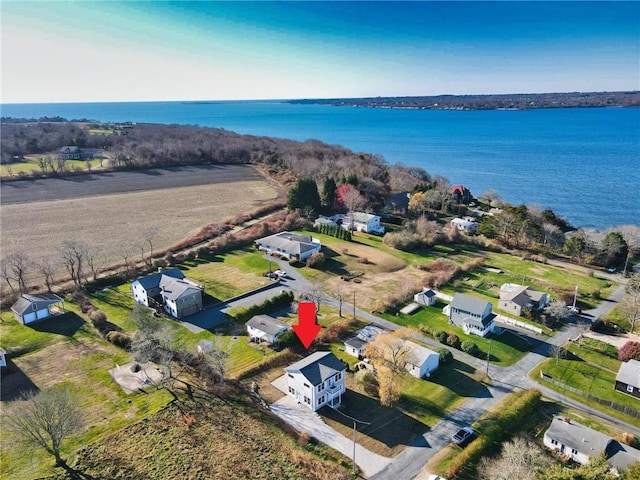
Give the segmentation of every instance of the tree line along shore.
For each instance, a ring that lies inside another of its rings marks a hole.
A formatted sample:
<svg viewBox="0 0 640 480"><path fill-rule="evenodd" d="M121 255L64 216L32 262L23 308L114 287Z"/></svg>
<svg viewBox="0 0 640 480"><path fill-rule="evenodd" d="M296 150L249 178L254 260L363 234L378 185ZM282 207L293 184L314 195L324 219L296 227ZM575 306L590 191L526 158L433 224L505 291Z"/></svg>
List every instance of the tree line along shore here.
<svg viewBox="0 0 640 480"><path fill-rule="evenodd" d="M291 104L317 104L339 106L381 108L425 109L438 110L518 110L564 108L623 107L640 107L640 91L625 91L623 92L592 92L509 94L457 95L383 97L290 100Z"/></svg>

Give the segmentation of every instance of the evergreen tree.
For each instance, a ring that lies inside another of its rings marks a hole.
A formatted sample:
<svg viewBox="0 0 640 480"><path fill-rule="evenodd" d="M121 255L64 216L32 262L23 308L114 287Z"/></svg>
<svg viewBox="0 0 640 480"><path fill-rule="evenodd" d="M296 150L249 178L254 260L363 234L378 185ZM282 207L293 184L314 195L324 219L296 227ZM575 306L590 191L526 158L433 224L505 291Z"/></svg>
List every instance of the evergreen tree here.
<svg viewBox="0 0 640 480"><path fill-rule="evenodd" d="M289 210L302 209L309 207L313 208L315 212L319 211L321 204L316 182L310 178L303 178L298 180L288 193L287 200L287 207Z"/></svg>
<svg viewBox="0 0 640 480"><path fill-rule="evenodd" d="M329 208L329 209L333 207L335 199L335 194L337 187L334 177L326 177L323 182L322 193L321 201L323 206Z"/></svg>

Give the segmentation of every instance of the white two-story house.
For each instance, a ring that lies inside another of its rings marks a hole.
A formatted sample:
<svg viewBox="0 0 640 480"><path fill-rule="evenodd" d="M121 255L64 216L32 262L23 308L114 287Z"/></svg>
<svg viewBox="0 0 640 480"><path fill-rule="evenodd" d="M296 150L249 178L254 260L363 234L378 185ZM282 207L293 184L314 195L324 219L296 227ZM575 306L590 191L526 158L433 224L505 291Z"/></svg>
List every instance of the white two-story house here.
<svg viewBox="0 0 640 480"><path fill-rule="evenodd" d="M346 365L331 352L316 352L286 368L288 395L315 412L327 404L333 408L340 406L342 394L346 392L345 382Z"/></svg>

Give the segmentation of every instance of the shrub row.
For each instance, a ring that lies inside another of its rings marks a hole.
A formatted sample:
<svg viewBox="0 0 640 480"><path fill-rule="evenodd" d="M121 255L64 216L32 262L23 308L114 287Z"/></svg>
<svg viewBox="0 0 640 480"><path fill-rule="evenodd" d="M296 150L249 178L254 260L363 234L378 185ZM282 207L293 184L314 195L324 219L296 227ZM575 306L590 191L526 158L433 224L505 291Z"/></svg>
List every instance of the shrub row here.
<svg viewBox="0 0 640 480"><path fill-rule="evenodd" d="M240 307L230 310L227 314L239 322L246 322L255 315L271 313L288 305L294 300L294 294L290 291L285 291L275 296L270 298L259 304L253 305L247 308Z"/></svg>
<svg viewBox="0 0 640 480"><path fill-rule="evenodd" d="M270 369L286 365L300 359L291 349L287 349L265 358L261 363L252 366L242 371L235 376L239 380L252 377Z"/></svg>
<svg viewBox="0 0 640 480"><path fill-rule="evenodd" d="M346 230L339 226L326 225L318 225L317 230L319 233L330 236L340 239L348 241L352 241L352 234L350 231Z"/></svg>
<svg viewBox="0 0 640 480"><path fill-rule="evenodd" d="M501 408L495 412L489 413L479 419L475 427L480 435L455 457L446 470L445 474L446 478L455 478L465 466L475 464L486 451L493 446L497 446L516 432L518 432L539 406L541 399L541 393L535 389L513 393L502 401Z"/></svg>

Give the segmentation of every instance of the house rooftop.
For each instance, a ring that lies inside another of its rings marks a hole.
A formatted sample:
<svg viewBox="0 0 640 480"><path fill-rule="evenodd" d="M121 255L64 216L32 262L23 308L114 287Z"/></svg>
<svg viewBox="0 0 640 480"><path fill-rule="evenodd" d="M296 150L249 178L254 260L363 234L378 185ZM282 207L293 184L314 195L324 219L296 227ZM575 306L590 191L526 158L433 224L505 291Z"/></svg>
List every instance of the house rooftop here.
<svg viewBox="0 0 640 480"><path fill-rule="evenodd" d="M185 278L181 279L166 275L161 275L159 286L161 288L164 297L170 300L175 300L187 294L193 293L195 291L201 291L201 288L197 285Z"/></svg>
<svg viewBox="0 0 640 480"><path fill-rule="evenodd" d="M15 304L12 305L11 310L20 315L24 314L26 310L30 308L36 310L44 309L52 305L63 301L63 299L57 295L52 293L45 294L22 294Z"/></svg>
<svg viewBox="0 0 640 480"><path fill-rule="evenodd" d="M640 461L640 450L634 448L616 441L613 441L609 446L606 453L608 462L620 472L626 469L633 464Z"/></svg>
<svg viewBox="0 0 640 480"><path fill-rule="evenodd" d="M482 315L487 305L492 305L488 301L480 299L480 298L458 293L452 298L451 304L451 308L455 308L463 310L475 314Z"/></svg>
<svg viewBox="0 0 640 480"><path fill-rule="evenodd" d="M186 276L176 267L160 271L156 273L141 277L136 280L145 290L149 290L155 288L159 288L163 276L171 277L171 278L183 280Z"/></svg>
<svg viewBox="0 0 640 480"><path fill-rule="evenodd" d="M257 244L263 244L273 248L278 248L286 252L291 252L298 255L307 251L316 249L318 245L314 242L312 237L308 235L302 235L289 232L282 232L259 239L254 242Z"/></svg>
<svg viewBox="0 0 640 480"><path fill-rule="evenodd" d="M289 325L268 315L254 315L250 320L246 322L246 325L250 326L263 332L269 335L276 335L283 327L289 329Z"/></svg>
<svg viewBox="0 0 640 480"><path fill-rule="evenodd" d="M640 361L633 359L631 359L626 362L623 362L620 367L619 371L615 380L632 386L636 388L640 388Z"/></svg>
<svg viewBox="0 0 640 480"><path fill-rule="evenodd" d="M574 421L566 419L560 416L555 416L545 434L549 438L555 440L566 446L584 454L595 457L605 452L612 439L608 436Z"/></svg>
<svg viewBox="0 0 640 480"><path fill-rule="evenodd" d="M284 369L288 373L300 373L315 386L317 386L337 373L347 370L345 364L336 357L332 352L322 351L316 352L297 362Z"/></svg>

